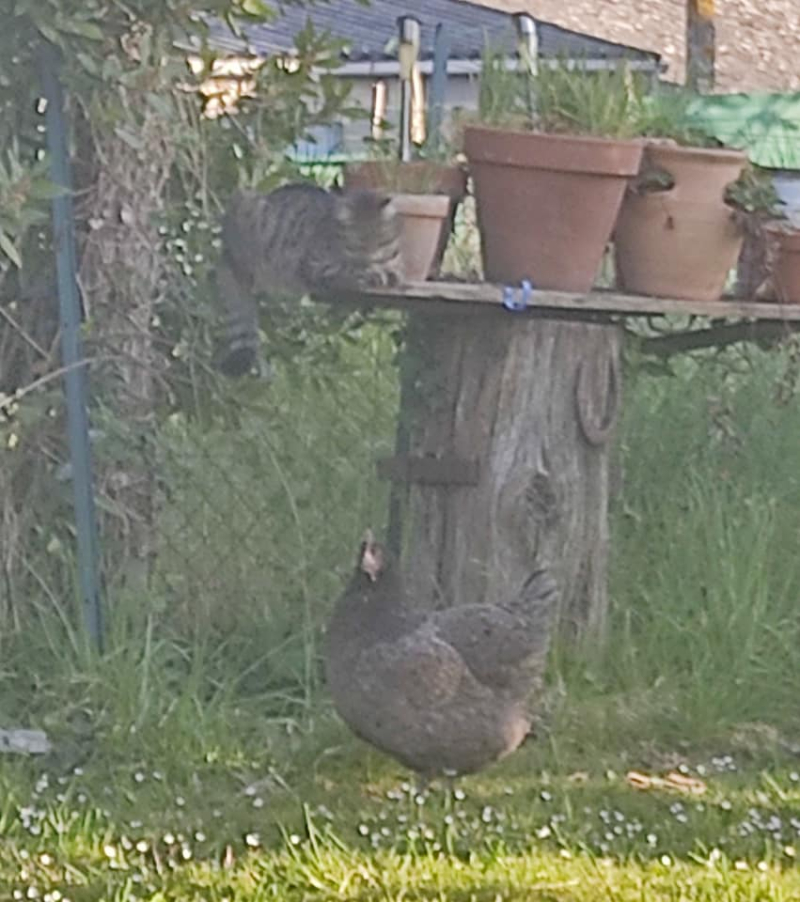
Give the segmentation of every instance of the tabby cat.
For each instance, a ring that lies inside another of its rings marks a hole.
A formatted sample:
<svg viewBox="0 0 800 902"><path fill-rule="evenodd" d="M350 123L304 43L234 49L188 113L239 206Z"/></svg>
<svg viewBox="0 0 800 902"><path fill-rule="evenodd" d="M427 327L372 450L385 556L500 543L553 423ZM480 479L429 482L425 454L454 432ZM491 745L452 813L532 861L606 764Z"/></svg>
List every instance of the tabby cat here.
<svg viewBox="0 0 800 902"><path fill-rule="evenodd" d="M217 285L225 311L225 340L218 366L228 375L239 377L252 369L258 356L258 311L255 295L261 293L274 298L297 297L307 293L326 293L392 285L401 281L400 225L390 197L370 191L336 192L305 183L289 184L266 194L243 192L235 194L222 222L222 256L217 271Z"/></svg>

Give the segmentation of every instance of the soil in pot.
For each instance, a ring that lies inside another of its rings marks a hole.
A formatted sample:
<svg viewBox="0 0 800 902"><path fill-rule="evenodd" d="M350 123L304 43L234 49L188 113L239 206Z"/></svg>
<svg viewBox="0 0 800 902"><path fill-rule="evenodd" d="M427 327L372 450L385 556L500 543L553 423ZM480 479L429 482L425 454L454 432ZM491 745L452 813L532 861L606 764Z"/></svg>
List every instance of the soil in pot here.
<svg viewBox="0 0 800 902"><path fill-rule="evenodd" d="M409 282L425 281L435 274L440 259L439 250L442 245L442 235L445 243L449 233L450 198L441 194L419 195L415 194L395 194L392 200L402 220L401 247L402 262L405 280Z"/></svg>
<svg viewBox="0 0 800 902"><path fill-rule="evenodd" d="M446 195L449 199L449 203L446 227L441 230L439 242L429 274L426 278L435 278L438 274L448 241L453 229L457 210L467 191L467 171L461 167L423 160L400 163L393 161L372 160L346 166L344 172L344 189L364 189L379 190L394 194L399 192L410 195Z"/></svg>
<svg viewBox="0 0 800 902"><path fill-rule="evenodd" d="M493 282L516 283L528 278L537 288L581 292L590 291L600 268L603 255L615 224L628 180L637 174L643 146L638 142L546 134L472 126L465 129L465 149L473 178L485 278Z"/></svg>
<svg viewBox="0 0 800 902"><path fill-rule="evenodd" d="M627 193L615 232L615 255L618 285L630 293L696 300L719 300L730 272L736 266L744 237L743 218L725 202L725 188L739 177L746 164L746 154L735 151L652 144L646 147L642 170L643 182L646 186L651 174L665 175L671 183L666 189L645 187Z"/></svg>
<svg viewBox="0 0 800 902"><path fill-rule="evenodd" d="M785 226L772 226L767 229L768 239L773 245L773 252L772 277L779 300L785 303L800 304L800 230Z"/></svg>

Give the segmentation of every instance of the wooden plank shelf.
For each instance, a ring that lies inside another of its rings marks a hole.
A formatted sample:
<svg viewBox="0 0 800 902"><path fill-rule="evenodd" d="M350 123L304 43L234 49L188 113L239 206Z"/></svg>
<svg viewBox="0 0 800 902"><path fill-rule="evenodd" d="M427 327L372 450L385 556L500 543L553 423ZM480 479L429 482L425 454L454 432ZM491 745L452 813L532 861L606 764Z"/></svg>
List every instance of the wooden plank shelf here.
<svg viewBox="0 0 800 902"><path fill-rule="evenodd" d="M500 313L508 315L587 320L602 320L663 315L697 316L718 319L746 319L766 321L800 322L800 305L776 303L766 303L727 298L717 301L695 301L631 295L602 290L581 294L552 291L534 291L526 310L509 312L503 305L503 286L489 283L479 283L430 281L409 284L396 288L386 288L350 296L345 300L361 305L391 307L434 314L453 313ZM521 295L517 289L515 299Z"/></svg>

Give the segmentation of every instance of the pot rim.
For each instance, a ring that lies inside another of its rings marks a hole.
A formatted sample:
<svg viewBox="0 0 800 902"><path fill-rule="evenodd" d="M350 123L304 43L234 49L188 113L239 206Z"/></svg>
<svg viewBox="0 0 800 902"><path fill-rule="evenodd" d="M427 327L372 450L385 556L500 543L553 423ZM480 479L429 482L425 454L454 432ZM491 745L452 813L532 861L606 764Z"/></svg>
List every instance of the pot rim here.
<svg viewBox="0 0 800 902"><path fill-rule="evenodd" d="M640 137L628 138L621 138L576 134L571 133L559 134L533 130L526 130L484 125L467 125L464 130L465 135L469 132L477 133L481 132L496 135L500 134L523 138L540 140L545 139L554 143L573 143L580 142L595 146L613 144L627 146L631 145L640 146L645 146L645 139Z"/></svg>
<svg viewBox="0 0 800 902"><path fill-rule="evenodd" d="M414 160L401 162L393 160L388 162L393 165L399 165L408 171L427 172L434 179L439 178L438 187L422 193L445 195L456 201L462 200L467 192L468 169L466 163L452 162L444 162L436 160ZM362 178L372 185L366 186L376 191L387 191L385 184L381 184L380 174L381 168L385 161L369 159L349 162L344 165L344 190L353 189L353 180L359 182ZM402 193L417 194L421 192L395 192L389 191L386 193ZM378 177L371 180L370 173Z"/></svg>
<svg viewBox="0 0 800 902"><path fill-rule="evenodd" d="M434 218L444 218L448 216L450 211L450 199L448 195L440 193L430 193L422 194L414 193L392 192L390 194L397 210L402 215L422 216Z"/></svg>
<svg viewBox="0 0 800 902"><path fill-rule="evenodd" d="M389 160L371 159L363 159L361 160L353 160L344 164L344 169L354 172L361 168L375 168L383 166L385 164L395 165L406 168L429 168L439 170L455 170L461 172L466 172L465 166L457 161L451 162L445 162L438 160L418 159L405 161L401 161L393 159Z"/></svg>
<svg viewBox="0 0 800 902"><path fill-rule="evenodd" d="M644 146L642 141L610 139L594 136L562 135L481 127L469 127L464 134L464 146L473 177L477 167L485 166L523 169L529 172L553 172L628 179L635 177L639 173Z"/></svg>
<svg viewBox="0 0 800 902"><path fill-rule="evenodd" d="M782 247L793 252L800 252L800 228L796 228L779 224L772 224L764 227L764 230L769 237L776 239Z"/></svg>
<svg viewBox="0 0 800 902"><path fill-rule="evenodd" d="M709 148L690 145L685 145L661 143L657 140L647 139L645 145L645 153L649 155L660 155L678 157L685 159L695 159L699 161L741 162L745 164L748 158L745 151L726 147L716 148Z"/></svg>

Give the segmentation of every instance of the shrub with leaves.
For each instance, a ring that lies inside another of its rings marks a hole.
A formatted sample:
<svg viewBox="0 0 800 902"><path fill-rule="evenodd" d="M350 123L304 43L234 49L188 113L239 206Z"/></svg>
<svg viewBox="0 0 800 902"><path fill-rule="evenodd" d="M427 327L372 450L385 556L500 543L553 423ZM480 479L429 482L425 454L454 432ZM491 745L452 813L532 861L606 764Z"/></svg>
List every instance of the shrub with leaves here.
<svg viewBox="0 0 800 902"><path fill-rule="evenodd" d="M267 188L298 173L286 151L313 126L353 113L341 81L331 76L342 48L308 22L290 53L273 56L257 69L255 97L244 102L236 114L214 122L204 119L198 85L210 73L215 55L207 40L211 20L225 20L236 34L245 22L279 15L281 4L252 0L169 0L156 4L139 0L0 0L6 27L0 37L0 388L0 527L3 537L0 565L0 628L10 614L21 624L27 595L33 584L56 600L72 589L71 467L64 444L65 426L61 405L56 293L48 205L53 190L47 180L40 74L44 48L56 48L70 121L80 281L93 408L95 468L108 574L127 573L125 555L146 561L152 553L147 539L159 514L159 475L154 468L163 420L178 409L208 423L223 408L230 387L220 383L210 364L216 307L211 276L217 251L216 223L227 196L238 185ZM276 331L289 336L287 357L326 347L335 357L338 323L326 338L318 315L306 309L300 320ZM205 67L193 73L188 67L185 47L196 47Z"/></svg>

